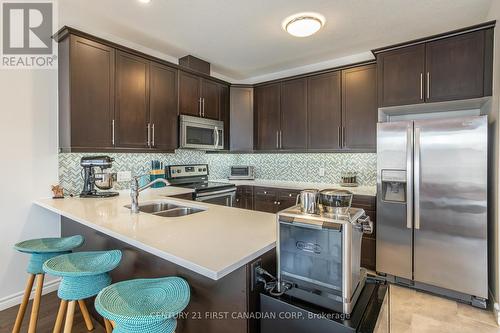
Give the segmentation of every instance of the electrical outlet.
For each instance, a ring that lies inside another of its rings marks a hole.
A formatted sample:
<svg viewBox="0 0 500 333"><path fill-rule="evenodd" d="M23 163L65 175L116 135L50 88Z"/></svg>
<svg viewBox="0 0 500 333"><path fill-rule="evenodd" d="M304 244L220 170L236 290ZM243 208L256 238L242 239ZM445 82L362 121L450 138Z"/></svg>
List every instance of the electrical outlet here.
<svg viewBox="0 0 500 333"><path fill-rule="evenodd" d="M132 171L119 171L121 172L117 172L117 182L121 182L130 181L132 179L131 172Z"/></svg>
<svg viewBox="0 0 500 333"><path fill-rule="evenodd" d="M326 172L325 168L319 168L319 172L318 173L320 177L324 177Z"/></svg>
<svg viewBox="0 0 500 333"><path fill-rule="evenodd" d="M257 277L256 268L263 266L262 265L262 260L260 259L257 260L251 263L251 292L252 290L253 292L257 285Z"/></svg>

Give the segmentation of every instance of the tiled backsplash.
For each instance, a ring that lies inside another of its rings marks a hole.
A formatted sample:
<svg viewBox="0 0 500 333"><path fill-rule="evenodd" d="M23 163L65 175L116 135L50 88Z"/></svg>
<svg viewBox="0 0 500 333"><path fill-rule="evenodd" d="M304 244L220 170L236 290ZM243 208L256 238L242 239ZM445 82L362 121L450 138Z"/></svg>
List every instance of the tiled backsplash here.
<svg viewBox="0 0 500 333"><path fill-rule="evenodd" d="M223 179L228 177L231 165L254 165L256 170L256 178L273 180L330 183L339 183L342 171L358 171L358 182L362 185L376 185L376 154L368 153L351 154L345 153L312 153L290 154L207 154L203 151L189 150L177 150L175 154L165 154L113 153L107 154L115 159L111 171L131 171L133 176L148 173L151 160L163 161L165 165L174 164L181 164L204 163L209 164L210 179ZM80 192L83 185L82 170L79 159L83 156L93 155L88 153L60 153L59 158L59 172L60 184L65 188L66 192L76 194ZM120 182L115 185L114 190L126 189L130 187L129 182ZM325 176L319 177L319 168L325 168Z"/></svg>

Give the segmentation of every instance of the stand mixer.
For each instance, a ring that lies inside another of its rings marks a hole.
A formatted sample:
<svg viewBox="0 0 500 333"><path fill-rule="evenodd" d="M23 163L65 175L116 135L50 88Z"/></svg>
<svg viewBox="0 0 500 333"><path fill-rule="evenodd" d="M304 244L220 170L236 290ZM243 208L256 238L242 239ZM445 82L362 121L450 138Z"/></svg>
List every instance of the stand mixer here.
<svg viewBox="0 0 500 333"><path fill-rule="evenodd" d="M86 157L82 157L80 163L83 168L84 176L84 187L79 197L86 198L103 198L117 196L119 192L105 192L97 191L95 187L102 190L107 190L111 189L116 178L115 174L107 172L104 172L104 170L112 167L112 163L114 159L108 156L90 156Z"/></svg>

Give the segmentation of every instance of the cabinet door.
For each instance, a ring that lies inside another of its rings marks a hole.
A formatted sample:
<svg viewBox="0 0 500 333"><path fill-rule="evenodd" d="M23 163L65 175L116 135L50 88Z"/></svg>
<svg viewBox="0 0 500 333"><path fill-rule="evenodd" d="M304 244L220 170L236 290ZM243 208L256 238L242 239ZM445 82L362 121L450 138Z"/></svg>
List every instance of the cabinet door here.
<svg viewBox="0 0 500 333"><path fill-rule="evenodd" d="M340 149L341 111L341 76L339 72L335 72L311 77L308 80L308 94L307 101L308 105L307 109L308 115L308 148L321 150Z"/></svg>
<svg viewBox="0 0 500 333"><path fill-rule="evenodd" d="M148 148L148 142L149 104L149 62L142 58L118 51L116 55L116 118L115 122L116 138L116 146L126 148Z"/></svg>
<svg viewBox="0 0 500 333"><path fill-rule="evenodd" d="M426 90L426 101L432 102L483 97L484 76L485 32L486 31L478 31L427 43L426 48L427 85Z"/></svg>
<svg viewBox="0 0 500 333"><path fill-rule="evenodd" d="M194 116L201 117L201 102L200 81L199 77L179 70L179 114Z"/></svg>
<svg viewBox="0 0 500 333"><path fill-rule="evenodd" d="M229 87L226 85L220 85L220 115L219 119L224 122L224 149L230 149L230 115L229 102L230 104L229 97Z"/></svg>
<svg viewBox="0 0 500 333"><path fill-rule="evenodd" d="M277 83L255 88L255 102L254 100L255 114L254 128L255 132L254 137L256 149L261 150L277 150L279 146L280 114L280 83Z"/></svg>
<svg viewBox="0 0 500 333"><path fill-rule="evenodd" d="M342 133L343 149L352 150L363 150L376 151L376 128L378 116L376 85L376 65L368 65L353 68L342 71L342 115L343 129Z"/></svg>
<svg viewBox="0 0 500 333"><path fill-rule="evenodd" d="M424 94L425 44L420 44L382 53L377 56L378 88L378 103L380 107L424 103Z"/></svg>
<svg viewBox="0 0 500 333"><path fill-rule="evenodd" d="M177 100L177 70L151 61L150 66L150 112L151 134L151 146L162 151L172 151L177 148L178 136L178 123Z"/></svg>
<svg viewBox="0 0 500 333"><path fill-rule="evenodd" d="M70 36L71 57L69 61L70 79L71 84L67 83L62 89L72 89L68 95L71 99L70 110L60 110L60 116L66 115L70 123L60 129L60 136L64 136L64 132L71 131L70 144L72 148L113 148L112 123L114 116L114 109L115 93L114 89L115 79L115 49L100 44L80 37ZM61 124L66 123L62 119Z"/></svg>
<svg viewBox="0 0 500 333"><path fill-rule="evenodd" d="M237 189L236 196L236 200L235 207L243 209L253 210L253 188L250 186L238 186Z"/></svg>
<svg viewBox="0 0 500 333"><path fill-rule="evenodd" d="M279 204L278 210L283 210L291 207L296 205L297 197L300 192L301 191L295 190L279 190L278 193L278 206Z"/></svg>
<svg viewBox="0 0 500 333"><path fill-rule="evenodd" d="M281 118L280 149L307 149L307 79L300 79L283 82L281 86Z"/></svg>
<svg viewBox="0 0 500 333"><path fill-rule="evenodd" d="M201 86L202 108L202 117L207 118L218 120L220 112L220 102L221 88L219 84L213 81L205 79L201 79Z"/></svg>
<svg viewBox="0 0 500 333"><path fill-rule="evenodd" d="M254 210L259 211L272 213L276 213L278 211L277 196L277 190L269 188L255 187L254 190Z"/></svg>

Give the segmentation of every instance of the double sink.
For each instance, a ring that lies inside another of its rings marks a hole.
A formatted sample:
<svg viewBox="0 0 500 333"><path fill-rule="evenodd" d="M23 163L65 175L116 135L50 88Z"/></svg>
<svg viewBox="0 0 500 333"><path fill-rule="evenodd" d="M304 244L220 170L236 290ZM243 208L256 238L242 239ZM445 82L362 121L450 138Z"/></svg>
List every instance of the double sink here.
<svg viewBox="0 0 500 333"><path fill-rule="evenodd" d="M181 206L173 204L169 202L163 201L159 201L157 202L152 202L141 204L139 206L139 211L145 213L151 214L156 216L165 217L178 217L185 216L204 211L204 209L197 208L193 207ZM132 207L129 205L124 206L129 209Z"/></svg>

